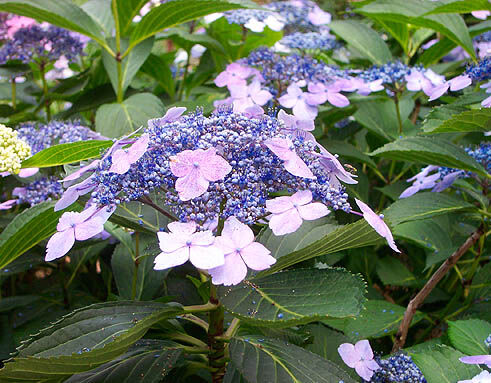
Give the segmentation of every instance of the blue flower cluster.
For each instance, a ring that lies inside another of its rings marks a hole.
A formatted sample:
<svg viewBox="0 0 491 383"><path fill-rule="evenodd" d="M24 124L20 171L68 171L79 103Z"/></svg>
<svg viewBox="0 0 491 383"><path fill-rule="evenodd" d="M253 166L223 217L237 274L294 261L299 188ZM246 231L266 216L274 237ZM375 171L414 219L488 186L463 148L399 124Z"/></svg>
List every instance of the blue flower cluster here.
<svg viewBox="0 0 491 383"><path fill-rule="evenodd" d="M491 42L491 31L487 31L473 38L473 41L476 42Z"/></svg>
<svg viewBox="0 0 491 383"><path fill-rule="evenodd" d="M26 64L36 59L42 62L56 62L62 55L69 61L74 61L76 57L82 53L83 45L79 38L75 37L67 30L51 25L46 28L38 25L32 25L28 27L22 28L15 32L13 38L5 43L0 49L0 64L4 64L8 61L13 60L19 60Z"/></svg>
<svg viewBox="0 0 491 383"><path fill-rule="evenodd" d="M297 30L299 29L309 31L318 31L319 27L315 25L310 21L308 17L309 13L315 9L316 5L312 1L303 0L301 6L295 5L290 2L280 1L273 2L267 5L268 8L273 10L279 14L285 22L286 25L293 27Z"/></svg>
<svg viewBox="0 0 491 383"><path fill-rule="evenodd" d="M297 155L306 163L317 178L312 180L294 176L286 171L282 161L265 146L264 141L274 137L284 138L288 136L280 132L285 128L282 122L273 117L265 115L256 117L233 113L230 107L224 105L209 117L205 117L199 109L195 113L186 115L174 122L161 122L152 119L145 131L150 137L150 144L145 154L124 174L120 175L108 171L111 165L111 155L103 159L91 178L96 184L91 196L95 202L101 205L109 205L138 200L154 191L160 193L165 203L181 221L193 220L202 225L218 218L224 219L233 216L245 223L252 224L267 213L265 203L269 194L285 191L291 193L301 190L310 189L315 200L322 202L334 210L341 209L349 212L348 196L343 188L335 188L330 185L328 175L323 170L315 153L316 148L313 142L291 137ZM170 170L170 157L186 150L206 149L214 146L218 152L232 167L232 171L222 180L210 184L206 193L189 201L181 201L175 192L174 185L177 179Z"/></svg>
<svg viewBox="0 0 491 383"><path fill-rule="evenodd" d="M426 380L419 368L415 365L410 356L401 353L386 359L375 358L381 369L377 370L370 381L370 383L426 383Z"/></svg>
<svg viewBox="0 0 491 383"><path fill-rule="evenodd" d="M284 37L280 40L280 44L293 49L310 49L331 50L339 47L341 45L336 41L335 37L324 33L314 32L310 32L304 33L298 32Z"/></svg>
<svg viewBox="0 0 491 383"><path fill-rule="evenodd" d="M477 81L482 81L491 79L491 57L486 57L477 64L468 66L465 72L472 80Z"/></svg>
<svg viewBox="0 0 491 383"><path fill-rule="evenodd" d="M52 121L47 124L33 123L23 123L18 130L17 128L18 137L27 142L31 148L32 155L53 145L67 143L82 141L93 139L103 139L104 137L94 132L87 127L83 126L77 121Z"/></svg>
<svg viewBox="0 0 491 383"><path fill-rule="evenodd" d="M487 347L491 349L491 333L486 339L484 342Z"/></svg>
<svg viewBox="0 0 491 383"><path fill-rule="evenodd" d="M274 52L269 48L262 47L254 51L246 58L240 61L243 63L258 69L264 79L264 84L270 91L276 89L279 85L285 89L289 84L303 80L307 82L319 82L327 84L339 78L346 78L348 75L346 71L330 66L309 56L303 56L296 54L285 55L280 55Z"/></svg>
<svg viewBox="0 0 491 383"><path fill-rule="evenodd" d="M375 81L381 79L383 80L383 83L394 83L403 82L406 75L410 75L412 68L406 65L399 61L396 61L379 66L375 65L364 71L360 73L359 77L363 79L368 82ZM422 65L421 67L415 67L418 71L423 69Z"/></svg>
<svg viewBox="0 0 491 383"><path fill-rule="evenodd" d="M16 188L20 191L16 194L18 197L18 204L26 203L33 206L46 201L56 200L60 198L64 191L61 183L58 178L53 176L51 177L42 177L32 182L23 188Z"/></svg>
<svg viewBox="0 0 491 383"><path fill-rule="evenodd" d="M238 9L236 10L228 11L224 13L224 16L230 24L236 24L243 25L248 23L251 19L255 19L261 22L265 21L269 16L273 15L273 13L268 11L249 9Z"/></svg>

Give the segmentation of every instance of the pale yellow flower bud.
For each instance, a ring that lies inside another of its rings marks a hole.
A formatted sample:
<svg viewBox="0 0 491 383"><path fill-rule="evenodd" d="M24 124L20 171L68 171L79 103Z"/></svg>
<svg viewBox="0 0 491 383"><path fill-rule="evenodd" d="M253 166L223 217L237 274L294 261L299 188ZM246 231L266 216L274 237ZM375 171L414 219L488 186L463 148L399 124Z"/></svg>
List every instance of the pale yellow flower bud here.
<svg viewBox="0 0 491 383"><path fill-rule="evenodd" d="M4 125L0 124L0 172L7 172L15 174L19 173L22 161L31 155L31 149L27 143L17 137L17 132L9 128Z"/></svg>

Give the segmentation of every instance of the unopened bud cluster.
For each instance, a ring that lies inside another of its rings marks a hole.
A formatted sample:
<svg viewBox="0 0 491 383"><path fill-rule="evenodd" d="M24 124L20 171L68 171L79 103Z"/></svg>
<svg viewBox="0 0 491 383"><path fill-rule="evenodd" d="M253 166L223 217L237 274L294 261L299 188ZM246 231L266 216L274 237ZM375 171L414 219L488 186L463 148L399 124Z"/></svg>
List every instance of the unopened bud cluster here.
<svg viewBox="0 0 491 383"><path fill-rule="evenodd" d="M16 174L18 173L21 167L21 162L31 155L31 149L27 143L17 137L17 132L1 124L0 125L0 172L8 172Z"/></svg>

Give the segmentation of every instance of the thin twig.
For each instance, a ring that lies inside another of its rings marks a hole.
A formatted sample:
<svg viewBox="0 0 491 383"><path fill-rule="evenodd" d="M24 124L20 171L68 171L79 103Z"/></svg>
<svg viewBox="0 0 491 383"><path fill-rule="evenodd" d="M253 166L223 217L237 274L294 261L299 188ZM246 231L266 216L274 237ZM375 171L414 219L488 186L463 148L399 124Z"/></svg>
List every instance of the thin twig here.
<svg viewBox="0 0 491 383"><path fill-rule="evenodd" d="M434 288L447 273L457 262L479 239L484 233L484 228L482 224L464 243L461 247L454 252L439 268L432 276L416 296L410 301L408 305L396 336L392 352L395 352L401 349L404 345L406 341L409 328L417 309L424 301Z"/></svg>
<svg viewBox="0 0 491 383"><path fill-rule="evenodd" d="M177 217L174 216L169 213L154 203L150 198L146 196L141 196L143 197L140 197L139 201L149 206L150 206L165 216L173 221L178 221Z"/></svg>

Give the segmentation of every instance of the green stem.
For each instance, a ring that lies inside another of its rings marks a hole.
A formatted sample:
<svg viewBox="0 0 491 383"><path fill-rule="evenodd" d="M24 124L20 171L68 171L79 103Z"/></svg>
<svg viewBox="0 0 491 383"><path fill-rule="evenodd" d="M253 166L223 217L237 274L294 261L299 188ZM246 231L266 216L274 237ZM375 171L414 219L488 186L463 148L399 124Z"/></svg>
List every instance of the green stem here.
<svg viewBox="0 0 491 383"><path fill-rule="evenodd" d="M403 129L402 119L401 117L399 101L399 96L397 92L396 91L394 98L395 105L396 109L396 113L398 122L399 130L399 134L402 135Z"/></svg>
<svg viewBox="0 0 491 383"><path fill-rule="evenodd" d="M166 334L167 337L171 339L181 341L198 347L202 349L205 348L208 353L207 344L200 340L190 335L182 333L173 333L171 334Z"/></svg>
<svg viewBox="0 0 491 383"><path fill-rule="evenodd" d="M40 69L41 78L43 86L43 94L45 106L47 122L51 120L50 102L48 96L48 86L45 75L45 63L41 62L39 67Z"/></svg>
<svg viewBox="0 0 491 383"><path fill-rule="evenodd" d="M190 313L194 313L207 312L217 309L217 305L213 303L209 302L207 303L202 305L186 306L183 307L184 312L188 314Z"/></svg>
<svg viewBox="0 0 491 383"><path fill-rule="evenodd" d="M119 19L117 7L116 0L112 0L112 11L115 23L115 33L116 53L114 57L116 61L118 82L117 91L117 102L122 103L124 98L123 87L122 68L121 45L121 40Z"/></svg>
<svg viewBox="0 0 491 383"><path fill-rule="evenodd" d="M135 254L133 274L132 285L132 300L135 300L136 296L136 288L138 276L139 260L139 233L135 231Z"/></svg>
<svg viewBox="0 0 491 383"><path fill-rule="evenodd" d="M210 284L210 302L217 305L216 310L210 311L209 316L208 344L209 348L209 368L216 369L212 374L212 383L222 383L225 373L225 369L226 363L224 359L225 357L225 341L216 338L224 336L224 307L218 302L216 287L212 284Z"/></svg>
<svg viewBox="0 0 491 383"><path fill-rule="evenodd" d="M16 81L14 76L12 79L11 85L11 89L12 107L15 111L16 109Z"/></svg>

